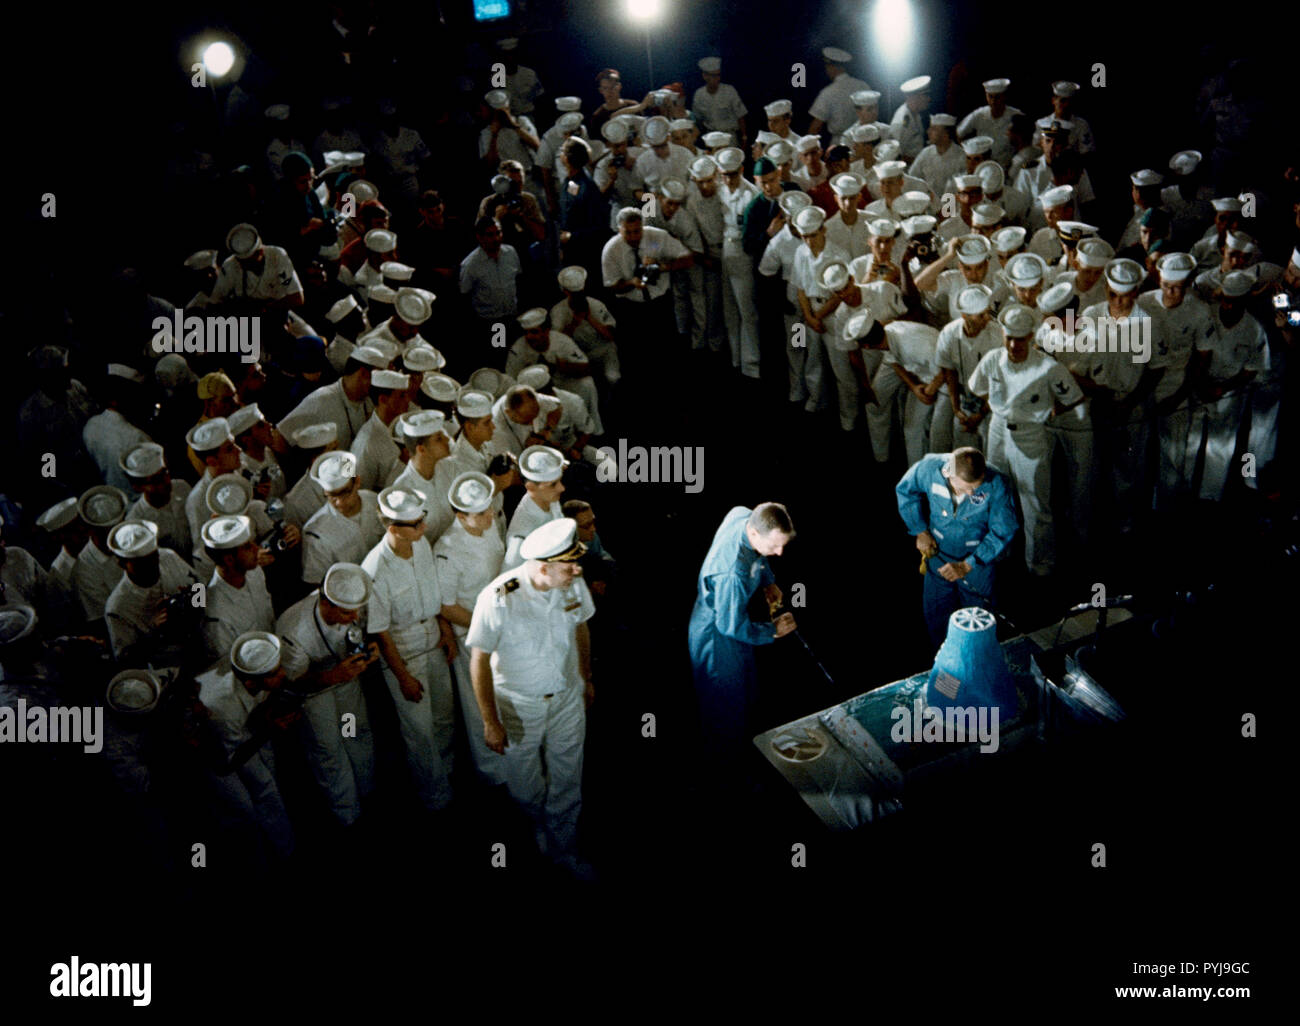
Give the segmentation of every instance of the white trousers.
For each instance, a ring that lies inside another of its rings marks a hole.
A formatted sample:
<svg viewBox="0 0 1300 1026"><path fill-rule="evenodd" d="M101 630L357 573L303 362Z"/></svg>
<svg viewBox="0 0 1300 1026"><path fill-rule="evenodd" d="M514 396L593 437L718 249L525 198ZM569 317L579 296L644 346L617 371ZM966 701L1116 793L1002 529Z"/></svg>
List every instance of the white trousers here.
<svg viewBox="0 0 1300 1026"><path fill-rule="evenodd" d="M402 693L395 674L385 665L383 673L398 715L401 736L406 749L408 765L418 793L425 807L432 810L443 809L451 800L452 743L455 719L452 677L443 649L434 647L439 638L436 620L431 618L423 624L391 629L390 633L409 671L423 686L423 694L419 702L411 702Z"/></svg>
<svg viewBox="0 0 1300 1026"><path fill-rule="evenodd" d="M255 825L280 857L285 858L292 854L295 846L293 831L274 776L274 755L269 742L233 773L223 775L209 774L218 802L218 820L241 825Z"/></svg>
<svg viewBox="0 0 1300 1026"><path fill-rule="evenodd" d="M356 679L308 698L303 705L302 743L314 778L324 794L333 814L345 825L355 822L361 812L360 798L370 793L373 787L374 757L373 738L360 680ZM354 716L354 736L344 736L343 716Z"/></svg>
<svg viewBox="0 0 1300 1026"><path fill-rule="evenodd" d="M551 856L572 852L576 844L577 823L581 808L581 786L586 714L582 688L571 685L549 699L523 696L497 688L496 701L499 716L507 734L507 746L502 759L508 791L534 821L534 825L545 830Z"/></svg>
<svg viewBox="0 0 1300 1026"><path fill-rule="evenodd" d="M1200 498L1217 501L1222 499L1228 478L1234 466L1240 424L1245 406L1245 394L1240 390L1202 406L1193 412L1189 437L1189 451L1193 453L1201 447L1201 436L1204 431L1204 465L1199 494Z"/></svg>
<svg viewBox="0 0 1300 1026"><path fill-rule="evenodd" d="M1070 513L1076 538L1087 544L1092 516L1092 499L1094 483L1094 434L1089 399L1050 420L1048 430L1063 453L1068 480Z"/></svg>
<svg viewBox="0 0 1300 1026"><path fill-rule="evenodd" d="M835 382L840 422L843 430L852 432L857 418L860 401L860 392L855 371L850 361L850 353L826 344L825 353Z"/></svg>
<svg viewBox="0 0 1300 1026"><path fill-rule="evenodd" d="M1188 439L1191 414L1186 401L1180 407L1158 419L1158 468L1154 504L1156 509L1167 509L1176 498L1188 493L1195 460L1196 452L1188 453Z"/></svg>
<svg viewBox="0 0 1300 1026"><path fill-rule="evenodd" d="M929 439L930 422L937 404L927 405L919 401L906 386L891 365L882 362L871 382L877 400L875 404L867 403L865 410L875 459L880 463L888 462L896 411L901 403L906 456L909 467L920 460L925 453Z"/></svg>
<svg viewBox="0 0 1300 1026"><path fill-rule="evenodd" d="M730 349L732 366L748 377L759 378L760 355L753 261L743 253L738 256L724 256L723 261L724 286L723 291L724 316Z"/></svg>
<svg viewBox="0 0 1300 1026"><path fill-rule="evenodd" d="M707 322L707 315L703 268L697 265L671 272L675 320L678 333L690 337L692 349L700 349L704 347Z"/></svg>
<svg viewBox="0 0 1300 1026"><path fill-rule="evenodd" d="M1026 564L1031 572L1040 575L1050 572L1054 564L1054 542L1050 498L1051 437L1043 425L1031 422L1017 422L1014 431L1003 418L994 413L991 417L987 463L1009 475L1015 483L1020 500L1024 531Z"/></svg>
<svg viewBox="0 0 1300 1026"><path fill-rule="evenodd" d="M472 760L479 775L488 783L496 785L505 783L505 760L489 748L485 742L483 724L472 682L468 649L458 638L460 648L453 666L457 694Z"/></svg>

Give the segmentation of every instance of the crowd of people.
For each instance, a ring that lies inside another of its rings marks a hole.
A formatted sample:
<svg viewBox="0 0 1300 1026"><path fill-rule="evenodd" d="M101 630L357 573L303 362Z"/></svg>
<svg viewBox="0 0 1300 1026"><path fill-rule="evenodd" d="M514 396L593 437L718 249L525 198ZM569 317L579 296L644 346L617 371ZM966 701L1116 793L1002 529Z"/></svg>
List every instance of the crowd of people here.
<svg viewBox="0 0 1300 1026"><path fill-rule="evenodd" d="M827 83L806 110L777 95L751 113L714 55L699 59L697 89L675 82L631 100L616 68L594 75L595 98L547 95L506 39L483 91L476 153L437 157L392 99L331 96L309 117L280 102L265 106L262 147L235 154L221 188L222 233L195 236L161 281L119 272L124 327L90 352L42 343L28 354L33 389L15 412L16 472L6 493L1 654L6 680L43 680L109 710L108 762L123 790L167 819L199 793L249 861L291 855L295 822L277 787L276 750L302 760L341 829L357 823L373 786L375 754L363 678L382 679L393 708L415 803L434 816L456 801L462 777L506 793L531 818L539 851L579 877L590 873L578 846L585 708L595 697L591 652L617 592L615 564L594 530L603 482L618 477L600 443L639 428L639 405L662 389L664 367L716 361L737 390L779 376L793 417L835 421L865 462L920 464L928 454L978 449L960 491L977 499L985 461L1009 483L1031 575L1052 575L1061 545L1080 557L1159 510L1269 480L1300 300L1299 202L1256 230L1261 198L1216 179L1195 149L1096 188L1133 199L1128 224L1098 226L1090 164L1097 148L1079 84L984 81L985 104L971 111L935 112L928 76L901 82L902 103L891 113L839 47L821 51ZM482 183L479 197L445 186L450 164ZM453 774L458 749L473 763Z"/></svg>

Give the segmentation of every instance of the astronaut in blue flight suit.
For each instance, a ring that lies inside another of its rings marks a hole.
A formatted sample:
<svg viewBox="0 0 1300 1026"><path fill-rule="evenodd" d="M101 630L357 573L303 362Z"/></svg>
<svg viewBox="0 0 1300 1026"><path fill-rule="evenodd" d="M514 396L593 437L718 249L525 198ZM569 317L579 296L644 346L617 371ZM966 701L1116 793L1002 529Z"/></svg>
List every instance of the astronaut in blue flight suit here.
<svg viewBox="0 0 1300 1026"><path fill-rule="evenodd" d="M932 642L938 647L946 636L949 617L954 610L971 605L992 609L995 560L1005 551L1019 528L1012 491L1007 476L985 465L983 454L975 447L962 447L949 454L928 454L910 468L896 487L898 509L909 533L916 537L916 547L926 558L927 571L924 578L923 609Z"/></svg>
<svg viewBox="0 0 1300 1026"><path fill-rule="evenodd" d="M795 533L784 506L765 502L752 510L739 506L730 510L716 534L699 575L697 598L690 621L689 646L707 755L722 776L735 779L743 767L745 749L752 731L748 721L754 707L756 681L753 646L768 644L796 629L792 613L783 613L773 621L754 621L747 608L755 593L762 589L769 604L780 604L781 595L766 557L780 555Z"/></svg>

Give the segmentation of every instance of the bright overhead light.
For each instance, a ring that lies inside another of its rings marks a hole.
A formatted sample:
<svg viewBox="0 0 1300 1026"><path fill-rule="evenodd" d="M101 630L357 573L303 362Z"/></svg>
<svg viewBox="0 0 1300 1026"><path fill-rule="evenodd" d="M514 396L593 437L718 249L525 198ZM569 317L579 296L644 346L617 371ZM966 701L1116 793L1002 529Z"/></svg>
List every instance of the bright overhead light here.
<svg viewBox="0 0 1300 1026"><path fill-rule="evenodd" d="M227 43L218 41L209 45L203 50L202 62L206 70L214 76L219 77L226 75L234 65L235 55L231 46Z"/></svg>
<svg viewBox="0 0 1300 1026"><path fill-rule="evenodd" d="M910 55L913 33L913 16L909 0L876 0L872 16L872 27L876 49L882 56L900 63Z"/></svg>
<svg viewBox="0 0 1300 1026"><path fill-rule="evenodd" d="M625 0L625 6L628 17L634 21L646 24L659 20L663 12L663 0Z"/></svg>

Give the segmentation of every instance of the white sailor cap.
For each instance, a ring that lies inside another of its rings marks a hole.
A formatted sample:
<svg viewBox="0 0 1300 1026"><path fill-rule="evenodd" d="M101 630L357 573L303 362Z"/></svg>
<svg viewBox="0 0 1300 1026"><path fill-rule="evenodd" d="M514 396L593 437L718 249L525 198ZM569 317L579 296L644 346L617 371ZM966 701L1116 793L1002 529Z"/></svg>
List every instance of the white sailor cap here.
<svg viewBox="0 0 1300 1026"><path fill-rule="evenodd" d="M1285 269L1281 265L1261 261L1246 269L1246 272L1252 275L1258 285L1268 285L1272 284L1282 277Z"/></svg>
<svg viewBox="0 0 1300 1026"><path fill-rule="evenodd" d="M681 202L685 200L687 193L687 184L681 179L674 176L667 176L660 181L656 191L662 198L676 202Z"/></svg>
<svg viewBox="0 0 1300 1026"><path fill-rule="evenodd" d="M162 470L165 463L163 446L149 441L133 447L120 457L119 464L122 470L130 477L136 479L147 479Z"/></svg>
<svg viewBox="0 0 1300 1026"><path fill-rule="evenodd" d="M907 80L902 83L900 90L903 94L908 95L920 93L928 91L931 84L931 77L927 75L922 75Z"/></svg>
<svg viewBox="0 0 1300 1026"><path fill-rule="evenodd" d="M1230 298L1240 298L1249 293L1256 283L1255 277L1247 270L1234 270L1224 276L1220 288L1223 296Z"/></svg>
<svg viewBox="0 0 1300 1026"><path fill-rule="evenodd" d="M851 277L847 265L842 262L836 261L825 266L821 271L820 280L823 286L833 292L837 292L849 284Z"/></svg>
<svg viewBox="0 0 1300 1026"><path fill-rule="evenodd" d="M1223 197L1213 199L1211 202L1216 212L1230 212L1239 213L1243 207L1243 201L1238 197Z"/></svg>
<svg viewBox="0 0 1300 1026"><path fill-rule="evenodd" d="M378 228L367 231L364 237L364 244L368 251L379 253L385 253L392 252L396 246L396 234L390 230Z"/></svg>
<svg viewBox="0 0 1300 1026"><path fill-rule="evenodd" d="M1098 230L1097 227L1075 220L1062 220L1057 222L1057 234L1064 241L1070 241L1077 242L1087 237L1094 236Z"/></svg>
<svg viewBox="0 0 1300 1026"><path fill-rule="evenodd" d="M928 193L917 190L911 190L901 194L893 203L893 214L899 218L908 218L925 212L930 208L931 198Z"/></svg>
<svg viewBox="0 0 1300 1026"><path fill-rule="evenodd" d="M481 513L489 509L493 503L495 487L490 477L480 472L469 471L455 477L448 489L447 498L449 503L455 510L469 514Z"/></svg>
<svg viewBox="0 0 1300 1026"><path fill-rule="evenodd" d="M257 403L252 403L234 410L227 419L230 434L236 438L250 430L257 423L265 419Z"/></svg>
<svg viewBox="0 0 1300 1026"><path fill-rule="evenodd" d="M520 544L519 555L526 560L538 560L544 562L576 562L586 551L586 547L577 537L577 521L568 517L551 520L535 529Z"/></svg>
<svg viewBox="0 0 1300 1026"><path fill-rule="evenodd" d="M852 55L848 52L840 48L831 46L832 47L824 47L821 52L824 60L829 63L840 64L848 63L852 61Z"/></svg>
<svg viewBox="0 0 1300 1026"><path fill-rule="evenodd" d="M1008 279L1015 285L1026 288L1039 284L1046 275L1047 268L1043 259L1035 253L1020 253L1012 257L1004 268Z"/></svg>
<svg viewBox="0 0 1300 1026"><path fill-rule="evenodd" d="M126 669L115 675L108 684L105 695L106 704L113 712L130 715L141 715L152 711L161 697L162 686L156 674L147 669Z"/></svg>
<svg viewBox="0 0 1300 1026"><path fill-rule="evenodd" d="M229 655L231 667L237 674L247 677L255 677L273 674L281 665L281 639L273 633L262 631L249 631L236 638L231 647Z"/></svg>
<svg viewBox="0 0 1300 1026"><path fill-rule="evenodd" d="M1001 310L998 319L1007 337L1018 338L1033 335L1037 327L1036 318L1028 307L1018 303L1010 303Z"/></svg>
<svg viewBox="0 0 1300 1026"><path fill-rule="evenodd" d="M873 123L865 124L860 123L851 127L845 134L848 139L854 143L877 143L880 138L880 128Z"/></svg>
<svg viewBox="0 0 1300 1026"><path fill-rule="evenodd" d="M207 488L204 499L208 512L212 514L232 516L245 513L254 496L252 485L246 477L239 473L230 473L217 476Z"/></svg>
<svg viewBox="0 0 1300 1026"><path fill-rule="evenodd" d="M415 268L400 262L391 260L380 263L379 271L386 279L405 282L411 280Z"/></svg>
<svg viewBox="0 0 1300 1026"><path fill-rule="evenodd" d="M956 118L952 115L945 113L937 113L930 116L930 124L942 127L952 128L956 123Z"/></svg>
<svg viewBox="0 0 1300 1026"><path fill-rule="evenodd" d="M1064 98L1072 97L1081 88L1079 84L1071 81L1062 80L1053 83L1052 88L1054 95Z"/></svg>
<svg viewBox="0 0 1300 1026"><path fill-rule="evenodd" d="M848 317L841 328L841 336L846 341L854 342L864 337L876 323L875 318L869 306Z"/></svg>
<svg viewBox="0 0 1300 1026"><path fill-rule="evenodd" d="M851 197L859 195L863 188L862 179L857 175L850 172L844 172L833 177L829 183L832 190L837 196Z"/></svg>
<svg viewBox="0 0 1300 1026"><path fill-rule="evenodd" d="M1010 78L994 78L983 82L982 86L986 93L999 94L1006 91L1010 84Z"/></svg>
<svg viewBox="0 0 1300 1026"><path fill-rule="evenodd" d="M973 226L988 227L999 224L1005 216L1005 210L1000 205L990 202L986 202L976 205L971 212Z"/></svg>
<svg viewBox="0 0 1300 1026"><path fill-rule="evenodd" d="M1048 209L1064 206L1073 202L1074 198L1074 190L1073 186L1067 184L1052 187L1043 191L1040 196L1042 207Z"/></svg>
<svg viewBox="0 0 1300 1026"><path fill-rule="evenodd" d="M402 356L403 366L407 372L426 373L439 370L446 365L446 359L438 350L426 343L410 346Z"/></svg>
<svg viewBox="0 0 1300 1026"><path fill-rule="evenodd" d="M900 224L897 220L887 217L872 218L867 225L870 235L877 238L894 238L900 229Z"/></svg>
<svg viewBox="0 0 1300 1026"><path fill-rule="evenodd" d="M967 315L977 315L985 312L990 308L992 301L992 290L982 284L965 285L957 294L957 308L959 313Z"/></svg>
<svg viewBox="0 0 1300 1026"><path fill-rule="evenodd" d="M788 220L792 219L797 212L812 204L812 199L807 193L800 190L787 190L778 198L778 204Z"/></svg>
<svg viewBox="0 0 1300 1026"><path fill-rule="evenodd" d="M325 314L326 320L332 324L336 324L354 310L358 309L359 305L356 299L352 294L348 295L334 303Z"/></svg>
<svg viewBox="0 0 1300 1026"><path fill-rule="evenodd" d="M279 103L266 107L264 111L264 116L270 120L284 121L289 119L291 112L290 105Z"/></svg>
<svg viewBox="0 0 1300 1026"><path fill-rule="evenodd" d="M476 369L470 376L467 383L471 388L489 393L495 398L499 398L512 386L513 380L502 372L488 367Z"/></svg>
<svg viewBox="0 0 1300 1026"><path fill-rule="evenodd" d="M1045 315L1054 314L1065 307L1074 293L1074 284L1068 281L1058 281L1043 291L1036 300L1037 308Z"/></svg>
<svg viewBox="0 0 1300 1026"><path fill-rule="evenodd" d="M402 390L410 387L410 378L407 374L391 370L377 370L372 373L371 380L372 387L382 389Z"/></svg>
<svg viewBox="0 0 1300 1026"><path fill-rule="evenodd" d="M669 125L670 131L674 133L693 130L696 127L695 122L688 118L679 118L671 120Z"/></svg>
<svg viewBox="0 0 1300 1026"><path fill-rule="evenodd" d="M609 119L601 127L601 134L603 139L610 144L619 144L627 141L629 133L628 126L623 120Z"/></svg>
<svg viewBox="0 0 1300 1026"><path fill-rule="evenodd" d="M358 477L358 465L356 456L347 450L338 450L320 454L313 460L309 473L312 480L326 493L339 491L349 486L354 478Z"/></svg>
<svg viewBox="0 0 1300 1026"><path fill-rule="evenodd" d="M176 353L168 353L160 358L154 368L154 376L158 384L165 389L172 390L187 382L193 382L197 380L184 357Z"/></svg>
<svg viewBox="0 0 1300 1026"><path fill-rule="evenodd" d="M792 111L792 102L787 99L780 99L765 105L764 112L768 118L791 115Z"/></svg>
<svg viewBox="0 0 1300 1026"><path fill-rule="evenodd" d="M997 194L1002 192L1005 184L1005 172L999 164L991 160L983 162L976 167L975 172L981 179L985 194Z"/></svg>
<svg viewBox="0 0 1300 1026"><path fill-rule="evenodd" d="M213 249L203 249L195 252L185 259L183 266L188 269L198 270L216 266L218 252Z"/></svg>
<svg viewBox="0 0 1300 1026"><path fill-rule="evenodd" d="M878 106L881 94L874 90L865 89L855 91L850 94L850 102L857 108L872 106Z"/></svg>
<svg viewBox="0 0 1300 1026"><path fill-rule="evenodd" d="M731 133L718 131L711 131L704 134L701 138L703 145L710 150L717 150L732 145L733 137Z"/></svg>
<svg viewBox="0 0 1300 1026"><path fill-rule="evenodd" d="M1190 254L1182 252L1171 252L1160 257L1156 265L1161 280L1173 283L1185 281L1196 269L1196 261Z"/></svg>
<svg viewBox="0 0 1300 1026"><path fill-rule="evenodd" d="M294 431L291 439L294 445L301 449L312 449L321 448L337 441L338 431L337 425L333 421L306 425Z"/></svg>
<svg viewBox="0 0 1300 1026"><path fill-rule="evenodd" d="M938 222L934 216L922 214L905 218L902 222L902 229L909 238L934 232Z"/></svg>
<svg viewBox="0 0 1300 1026"><path fill-rule="evenodd" d="M431 304L422 291L409 287L404 287L397 290L394 305L395 311L401 320L413 326L423 324L431 316Z"/></svg>
<svg viewBox="0 0 1300 1026"><path fill-rule="evenodd" d="M712 157L703 155L696 158L690 165L690 174L693 181L703 181L713 178L718 170L718 165Z"/></svg>
<svg viewBox="0 0 1300 1026"><path fill-rule="evenodd" d="M37 526L51 532L59 530L71 524L78 516L78 499L74 497L69 497L55 504L40 515L35 522Z"/></svg>
<svg viewBox="0 0 1300 1026"><path fill-rule="evenodd" d="M821 145L821 141L819 137L815 135L803 135L795 142L795 151L800 154L810 152L815 149L820 149Z"/></svg>
<svg viewBox="0 0 1300 1026"><path fill-rule="evenodd" d="M473 388L462 388L456 398L456 412L460 417L468 419L475 419L491 415L493 411L494 398L490 392Z"/></svg>
<svg viewBox="0 0 1300 1026"><path fill-rule="evenodd" d="M877 321L891 320L903 316L907 311L907 306L897 285L887 281L875 281L863 285L864 294Z"/></svg>
<svg viewBox="0 0 1300 1026"><path fill-rule="evenodd" d="M376 199L378 195L378 188L372 183L363 179L357 179L344 188L344 194L353 196L358 205Z"/></svg>
<svg viewBox="0 0 1300 1026"><path fill-rule="evenodd" d="M576 131L582 124L583 119L581 113L576 111L564 112L554 123L561 133L571 133Z"/></svg>
<svg viewBox="0 0 1300 1026"><path fill-rule="evenodd" d="M961 144L964 152L969 156L974 156L991 152L994 142L991 136L977 135L964 140Z"/></svg>
<svg viewBox="0 0 1300 1026"><path fill-rule="evenodd" d="M587 276L587 271L579 265L571 265L561 269L557 276L557 282L562 289L571 292L582 291L585 287Z"/></svg>
<svg viewBox="0 0 1300 1026"><path fill-rule="evenodd" d="M814 235L823 228L826 218L825 210L811 204L797 211L794 215L793 222L795 228L801 236Z"/></svg>
<svg viewBox="0 0 1300 1026"><path fill-rule="evenodd" d="M237 257L247 257L256 251L261 244L260 236L257 230L253 225L246 223L239 223L230 229L226 237L226 247Z"/></svg>
<svg viewBox="0 0 1300 1026"><path fill-rule="evenodd" d="M986 237L976 234L968 234L961 237L956 248L956 254L959 262L965 265L974 266L984 262L990 258L991 250L991 244Z"/></svg>
<svg viewBox="0 0 1300 1026"><path fill-rule="evenodd" d="M991 236L993 246L999 254L1013 253L1021 248L1025 243L1027 231L1023 226L1009 226L1000 229Z"/></svg>
<svg viewBox="0 0 1300 1026"><path fill-rule="evenodd" d="M958 191L963 191L976 188L983 189L983 181L978 174L961 174L953 177L953 183Z"/></svg>
<svg viewBox="0 0 1300 1026"><path fill-rule="evenodd" d="M1225 245L1228 250L1246 253L1254 252L1257 247L1253 240L1248 234L1238 231L1228 231L1225 235Z"/></svg>
<svg viewBox="0 0 1300 1026"><path fill-rule="evenodd" d="M1170 158L1169 167L1176 175L1184 176L1191 174L1196 170L1203 158L1202 152L1195 150L1184 150L1176 153Z"/></svg>
<svg viewBox="0 0 1300 1026"><path fill-rule="evenodd" d="M1114 256L1114 249L1108 242L1099 238L1088 238L1080 241L1076 251L1076 261L1081 267L1094 268L1103 268Z"/></svg>
<svg viewBox="0 0 1300 1026"><path fill-rule="evenodd" d="M744 162L744 153L737 147L727 147L713 154L716 163L723 172L728 173L740 170Z"/></svg>
<svg viewBox="0 0 1300 1026"><path fill-rule="evenodd" d="M230 430L227 419L222 417L216 417L198 424L187 433L186 441L196 454L213 451L217 449L228 440L233 441L233 435Z"/></svg>
<svg viewBox="0 0 1300 1026"><path fill-rule="evenodd" d="M710 74L718 74L721 70L721 58L716 56L709 56L697 60L697 66L702 72Z"/></svg>
<svg viewBox="0 0 1300 1026"><path fill-rule="evenodd" d="M204 547L222 551L236 549L252 540L252 521L248 516L242 515L216 517L205 522L201 529L201 540Z"/></svg>
<svg viewBox="0 0 1300 1026"><path fill-rule="evenodd" d="M114 555L124 559L144 558L158 551L158 525L153 522L138 520L124 520L110 530L107 539L108 548Z"/></svg>
<svg viewBox="0 0 1300 1026"><path fill-rule="evenodd" d="M1145 269L1134 260L1121 258L1108 262L1105 269L1105 278L1110 288L1117 293L1125 294L1134 290L1141 284L1145 277Z"/></svg>
<svg viewBox="0 0 1300 1026"><path fill-rule="evenodd" d="M850 273L859 285L867 284L873 261L873 255L869 252L850 260L848 267Z"/></svg>
<svg viewBox="0 0 1300 1026"><path fill-rule="evenodd" d="M371 583L368 575L361 566L348 562L333 563L325 574L321 589L326 599L336 607L347 610L358 610L366 607L371 592Z"/></svg>
<svg viewBox="0 0 1300 1026"><path fill-rule="evenodd" d="M505 90L497 89L492 89L484 95L484 101L488 107L495 110L506 109L509 105L509 97Z"/></svg>
<svg viewBox="0 0 1300 1026"><path fill-rule="evenodd" d="M560 479L568 462L559 451L549 446L541 445L532 445L523 450L519 458L519 467L521 475L527 480L542 483L552 482Z"/></svg>
<svg viewBox="0 0 1300 1026"><path fill-rule="evenodd" d="M874 169L879 180L884 180L903 176L906 166L903 161L893 160L886 160L876 164Z"/></svg>
<svg viewBox="0 0 1300 1026"><path fill-rule="evenodd" d="M137 383L144 383L145 379L144 375L134 368L128 365L119 363L108 363L106 370L107 375L111 377L117 377Z"/></svg>
<svg viewBox="0 0 1300 1026"><path fill-rule="evenodd" d="M778 166L789 162L793 160L795 153L793 146L785 140L779 139L765 148L764 156Z"/></svg>
<svg viewBox="0 0 1300 1026"><path fill-rule="evenodd" d="M580 111L582 102L581 97L569 95L565 96L556 97L554 103L557 110L563 113L574 112Z"/></svg>
<svg viewBox="0 0 1300 1026"><path fill-rule="evenodd" d="M379 492L378 505L381 514L394 522L404 524L413 524L419 521L427 512L426 500L423 494L414 490L395 486L391 486Z"/></svg>
<svg viewBox="0 0 1300 1026"><path fill-rule="evenodd" d="M461 386L454 378L442 373L425 373L421 383L420 390L423 394L434 401L446 403L455 402Z"/></svg>
<svg viewBox="0 0 1300 1026"><path fill-rule="evenodd" d="M524 368L519 372L517 383L521 385L527 385L536 391L544 388L549 384L551 377L548 367L543 363L537 363Z"/></svg>
<svg viewBox="0 0 1300 1026"><path fill-rule="evenodd" d="M377 339L355 347L348 355L349 359L373 368L377 371L387 369L391 359L383 350L374 344Z"/></svg>
<svg viewBox="0 0 1300 1026"><path fill-rule="evenodd" d="M878 143L873 150L873 155L876 161L875 168L878 177L880 177L880 167L882 163L897 162L902 164L905 171L907 166L906 161L900 161L901 145L897 139L887 139Z"/></svg>
<svg viewBox="0 0 1300 1026"><path fill-rule="evenodd" d="M1164 179L1162 175L1151 169L1142 169L1135 172L1131 173L1130 178L1132 184L1140 188L1156 186L1162 184Z"/></svg>
<svg viewBox="0 0 1300 1026"><path fill-rule="evenodd" d="M662 145L668 141L670 133L669 120L664 116L655 116L648 119L645 124L642 133L646 141L652 146Z"/></svg>
<svg viewBox="0 0 1300 1026"><path fill-rule="evenodd" d="M444 413L437 410L422 410L407 411L401 418L403 436L412 439L426 438L440 432L448 438L452 438L451 426L448 422Z"/></svg>
<svg viewBox="0 0 1300 1026"><path fill-rule="evenodd" d="M337 240L329 246L324 246L320 247L317 254L320 259L327 262L331 262L339 260L341 253L341 245Z"/></svg>
<svg viewBox="0 0 1300 1026"><path fill-rule="evenodd" d="M542 326L547 320L547 311L541 307L535 307L527 310L520 314L517 319L520 325L526 330L536 329Z"/></svg>

